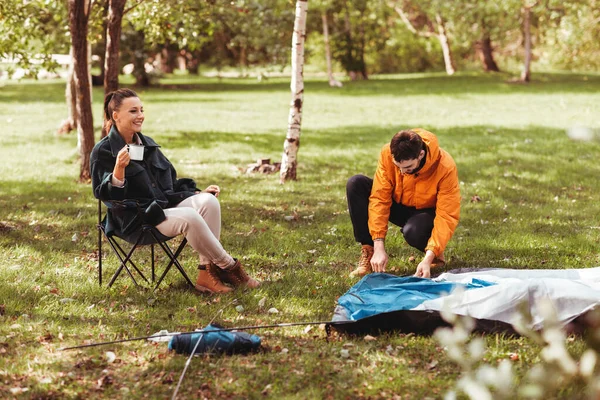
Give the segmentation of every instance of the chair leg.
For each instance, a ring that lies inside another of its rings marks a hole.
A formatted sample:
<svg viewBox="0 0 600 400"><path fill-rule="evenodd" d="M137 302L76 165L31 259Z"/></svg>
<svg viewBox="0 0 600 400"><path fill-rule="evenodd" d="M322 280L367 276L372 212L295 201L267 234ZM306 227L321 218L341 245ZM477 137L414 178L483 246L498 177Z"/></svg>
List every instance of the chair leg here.
<svg viewBox="0 0 600 400"><path fill-rule="evenodd" d="M98 260L98 276L99 286L102 286L102 237L103 229L102 227L99 223L97 227L98 231L98 254L97 252Z"/></svg>
<svg viewBox="0 0 600 400"><path fill-rule="evenodd" d="M155 290L159 287L162 281L174 264L191 288L195 288L195 286L177 259L187 243L187 239L185 237L177 249L175 253L172 252L169 246L160 241L155 237L158 243L169 257L170 261L169 263L161 275L154 289ZM152 233L154 237L155 236L153 231Z"/></svg>
<svg viewBox="0 0 600 400"><path fill-rule="evenodd" d="M155 261L154 244L151 244L151 275L152 283L156 282L155 281Z"/></svg>
<svg viewBox="0 0 600 400"><path fill-rule="evenodd" d="M117 242L109 238L109 242L121 262L121 264L114 274L108 286L111 287L114 282L123 269L124 268L136 286L139 286L133 275L127 266L127 262L131 263L130 264L146 283L149 283L147 279L131 259L131 256L138 246L143 234L140 234L136 242L127 254Z"/></svg>
<svg viewBox="0 0 600 400"><path fill-rule="evenodd" d="M99 286L102 286L102 235L105 234L103 225L102 224L102 202L98 199L98 222L97 226L98 232L98 274Z"/></svg>
<svg viewBox="0 0 600 400"><path fill-rule="evenodd" d="M113 275L108 285L109 289L110 288L123 269L124 269L133 281L136 286L139 286L133 275L129 269L126 265L129 258L133 252L133 247L129 254L125 254L125 253L116 242L114 243L109 240L109 244L110 243L115 253L121 262L120 266L117 269ZM125 255L125 258L122 256Z"/></svg>

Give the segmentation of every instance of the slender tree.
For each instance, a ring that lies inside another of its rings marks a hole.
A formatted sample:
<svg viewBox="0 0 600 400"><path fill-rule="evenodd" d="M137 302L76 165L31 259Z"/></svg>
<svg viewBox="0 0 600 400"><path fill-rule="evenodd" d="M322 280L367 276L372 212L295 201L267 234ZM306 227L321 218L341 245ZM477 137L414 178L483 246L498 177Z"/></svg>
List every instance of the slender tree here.
<svg viewBox="0 0 600 400"><path fill-rule="evenodd" d="M119 74L119 55L120 41L122 22L126 0L109 0L108 17L106 35L106 47L104 71L104 95L119 88L119 82L118 78ZM101 137L105 137L108 133L103 125Z"/></svg>
<svg viewBox="0 0 600 400"><path fill-rule="evenodd" d="M500 70L494 58L493 54L493 50L491 38L488 32L484 31L482 38L477 42L477 46L481 61L483 65L484 71L488 72L492 71L499 72Z"/></svg>
<svg viewBox="0 0 600 400"><path fill-rule="evenodd" d="M57 131L57 134L68 134L73 130L77 129L77 120L78 122L76 99L77 100L73 58L73 50L71 47L70 52L70 61L67 76L65 94L68 113L67 117L60 125Z"/></svg>
<svg viewBox="0 0 600 400"><path fill-rule="evenodd" d="M89 181L90 177L89 160L94 144L93 121L91 102L91 84L89 74L88 51L88 43L87 38L89 15L91 7L91 0L68 0L69 24L73 54L74 81L75 85L77 118L78 142L78 151L80 159L80 169L79 180L83 182Z"/></svg>
<svg viewBox="0 0 600 400"><path fill-rule="evenodd" d="M529 82L531 78L532 45L531 28L531 10L535 3L533 4L525 4L522 9L523 17L523 30L524 52L524 63L522 72L520 78L520 82Z"/></svg>
<svg viewBox="0 0 600 400"><path fill-rule="evenodd" d="M442 49L445 66L446 71L448 75L453 75L456 71L449 38L446 26L446 22L441 14L438 10L438 6L435 4L425 8L426 4L415 3L408 0L401 2L394 0L389 0L389 4L398 14L402 21L411 32L420 36L429 38L435 36L438 40ZM421 26L416 26L417 21Z"/></svg>
<svg viewBox="0 0 600 400"><path fill-rule="evenodd" d="M331 52L330 45L329 36L328 21L327 12L324 10L321 15L322 17L323 33L325 48L325 52L327 67L327 71L329 82L330 87L342 87L343 85L341 82L337 81L333 75L332 62Z"/></svg>
<svg viewBox="0 0 600 400"><path fill-rule="evenodd" d="M297 0L294 26L292 42L292 68L291 87L292 97L289 114L287 135L284 144L284 152L282 156L280 175L280 182L283 183L288 180L297 180L297 154L300 143L300 139L304 86L303 76L304 58L304 45L306 34L306 24L308 0Z"/></svg>

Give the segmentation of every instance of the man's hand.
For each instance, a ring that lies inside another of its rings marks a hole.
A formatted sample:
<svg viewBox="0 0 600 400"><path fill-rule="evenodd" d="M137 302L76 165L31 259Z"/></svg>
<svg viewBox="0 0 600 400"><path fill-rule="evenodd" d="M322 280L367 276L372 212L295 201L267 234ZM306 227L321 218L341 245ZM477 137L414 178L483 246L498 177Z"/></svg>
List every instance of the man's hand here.
<svg viewBox="0 0 600 400"><path fill-rule="evenodd" d="M388 256L385 250L384 241L382 240L376 240L374 243L374 251L373 255L371 259L371 266L374 272L385 272L386 267L388 262Z"/></svg>
<svg viewBox="0 0 600 400"><path fill-rule="evenodd" d="M216 197L218 197L220 192L220 187L216 185L210 185L203 191L205 192L213 194Z"/></svg>
<svg viewBox="0 0 600 400"><path fill-rule="evenodd" d="M418 264L415 276L420 277L426 278L430 278L431 275L430 272L432 262L435 258L435 253L428 249L422 261Z"/></svg>
<svg viewBox="0 0 600 400"><path fill-rule="evenodd" d="M431 264L425 261L421 261L418 265L415 275L415 276L425 278L430 278L431 274L430 273Z"/></svg>

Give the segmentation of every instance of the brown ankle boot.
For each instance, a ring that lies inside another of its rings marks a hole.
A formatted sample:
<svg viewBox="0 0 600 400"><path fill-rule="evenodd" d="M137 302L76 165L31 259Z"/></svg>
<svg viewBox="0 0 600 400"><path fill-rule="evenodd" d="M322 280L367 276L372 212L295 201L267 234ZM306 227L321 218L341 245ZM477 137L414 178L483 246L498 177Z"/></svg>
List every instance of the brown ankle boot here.
<svg viewBox="0 0 600 400"><path fill-rule="evenodd" d="M226 293L234 290L230 287L225 285L221 280L218 270L221 270L217 266L213 264L207 265L201 265L198 267L199 271L195 287L199 291L203 292L220 293Z"/></svg>
<svg viewBox="0 0 600 400"><path fill-rule="evenodd" d="M250 288L255 288L259 286L260 282L255 279L250 277L245 271L242 266L239 260L235 259L235 263L233 267L226 269L219 269L219 273L222 281L230 284L234 287L246 286Z"/></svg>
<svg viewBox="0 0 600 400"><path fill-rule="evenodd" d="M431 264L431 268L439 268L444 267L446 263L445 260L443 252L439 257L435 257Z"/></svg>
<svg viewBox="0 0 600 400"><path fill-rule="evenodd" d="M361 277L372 272L372 268L370 262L374 252L374 247L370 245L362 245L361 254L360 259L359 257L358 265L356 269L350 273L350 277Z"/></svg>

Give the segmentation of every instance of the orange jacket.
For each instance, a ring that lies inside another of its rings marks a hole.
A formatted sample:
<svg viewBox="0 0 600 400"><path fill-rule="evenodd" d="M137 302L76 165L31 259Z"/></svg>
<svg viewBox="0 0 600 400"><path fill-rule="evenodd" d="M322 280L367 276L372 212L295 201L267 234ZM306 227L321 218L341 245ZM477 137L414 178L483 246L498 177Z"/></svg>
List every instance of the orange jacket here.
<svg viewBox="0 0 600 400"><path fill-rule="evenodd" d="M394 165L389 143L384 146L381 151L369 201L369 230L373 239L385 238L388 228L388 224L392 199L397 203L418 209L435 208L436 212L433 229L425 250L432 250L437 257L442 253L453 234L458 224L460 213L460 194L457 170L455 162L448 153L439 147L437 137L432 133L419 128L411 129L421 136L427 148L426 161L422 169L416 174L402 174L399 168Z"/></svg>

